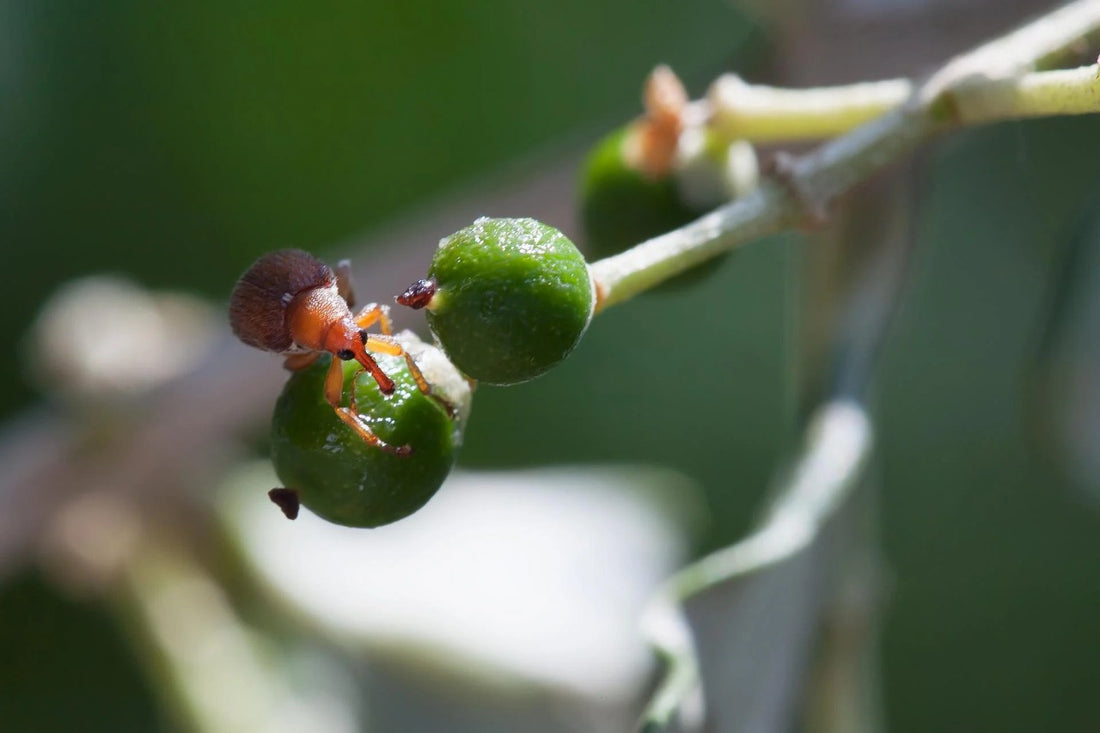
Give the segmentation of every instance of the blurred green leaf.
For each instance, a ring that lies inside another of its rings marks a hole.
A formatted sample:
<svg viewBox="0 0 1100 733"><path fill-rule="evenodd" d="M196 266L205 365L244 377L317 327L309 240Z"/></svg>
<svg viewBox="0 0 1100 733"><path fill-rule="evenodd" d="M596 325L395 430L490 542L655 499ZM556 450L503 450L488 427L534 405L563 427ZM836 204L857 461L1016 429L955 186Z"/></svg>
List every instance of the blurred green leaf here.
<svg viewBox="0 0 1100 733"><path fill-rule="evenodd" d="M0 588L0 657L0 713L5 731L65 732L78 730L151 731L168 729L154 704L153 690L131 653L123 630L104 606L93 602L76 602L64 598L31 571L8 579Z"/></svg>
<svg viewBox="0 0 1100 733"><path fill-rule="evenodd" d="M210 2L155 4L125 0L97 3L29 4L0 0L6 43L0 76L0 269L8 305L0 316L0 330L19 335L41 299L61 281L92 271L119 271L153 287L194 288L223 297L244 267L264 250L290 246L324 250L428 196L455 187L533 148L607 118L618 121L637 113L641 81L657 59L672 63L689 77L709 76L747 35L744 17L719 0L639 4L622 0L594 4L575 0L542 4L401 2ZM0 362L0 413L26 399L14 361Z"/></svg>

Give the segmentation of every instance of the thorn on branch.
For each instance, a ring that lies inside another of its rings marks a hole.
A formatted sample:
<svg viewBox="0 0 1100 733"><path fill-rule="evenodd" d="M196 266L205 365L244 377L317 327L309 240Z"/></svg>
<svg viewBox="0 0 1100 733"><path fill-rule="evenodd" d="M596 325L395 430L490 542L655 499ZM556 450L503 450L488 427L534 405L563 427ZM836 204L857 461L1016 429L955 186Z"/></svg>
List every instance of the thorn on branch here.
<svg viewBox="0 0 1100 733"><path fill-rule="evenodd" d="M804 229L815 230L823 228L829 222L828 201L822 200L808 191L800 184L797 174L797 158L786 151L778 151L764 164L764 173L779 182L794 198L802 213Z"/></svg>

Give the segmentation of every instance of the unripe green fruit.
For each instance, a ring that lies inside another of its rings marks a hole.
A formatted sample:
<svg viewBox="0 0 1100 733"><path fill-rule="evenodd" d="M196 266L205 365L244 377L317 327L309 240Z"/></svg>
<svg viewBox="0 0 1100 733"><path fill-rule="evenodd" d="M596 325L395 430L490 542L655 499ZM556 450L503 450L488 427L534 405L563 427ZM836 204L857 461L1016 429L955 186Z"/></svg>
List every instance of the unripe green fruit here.
<svg viewBox="0 0 1100 733"><path fill-rule="evenodd" d="M593 313L595 298L594 286L583 256L560 231L532 219L481 219L441 241L428 272L435 291L427 305L427 318L431 329L453 363L464 373L475 380L500 385L519 383L539 376L566 357L580 340Z"/></svg>
<svg viewBox="0 0 1100 733"><path fill-rule="evenodd" d="M469 386L436 348L423 344L409 333L399 337L432 386L432 392L454 409L455 417L434 397L420 392L402 357L378 356L378 363L397 385L393 395L386 396L380 393L377 383L353 361L344 362L344 406L350 390L354 389L359 414L373 433L390 446L410 446L410 455L400 455L364 441L354 430L339 419L324 397L324 381L330 357L325 356L309 367L292 374L276 404L272 422L272 460L277 474L286 487L296 493L298 502L323 518L338 524L357 527L375 527L393 522L418 510L434 495L454 464L469 403Z"/></svg>
<svg viewBox="0 0 1100 733"><path fill-rule="evenodd" d="M674 174L655 180L628 166L624 160L623 147L630 127L624 127L605 137L593 148L586 161L582 175L580 208L585 250L591 262L617 254L637 244L682 226L703 215L708 210L687 204L681 194L680 187ZM725 257L719 257L699 265L656 287L654 291L673 290L701 279L717 269Z"/></svg>
<svg viewBox="0 0 1100 733"><path fill-rule="evenodd" d="M625 164L623 150L628 128L622 128L605 137L592 149L585 163L581 184L581 220L586 237L586 251L592 260L611 256L645 240L683 225L702 213L684 203L679 195L675 178L671 175L657 180L651 179Z"/></svg>

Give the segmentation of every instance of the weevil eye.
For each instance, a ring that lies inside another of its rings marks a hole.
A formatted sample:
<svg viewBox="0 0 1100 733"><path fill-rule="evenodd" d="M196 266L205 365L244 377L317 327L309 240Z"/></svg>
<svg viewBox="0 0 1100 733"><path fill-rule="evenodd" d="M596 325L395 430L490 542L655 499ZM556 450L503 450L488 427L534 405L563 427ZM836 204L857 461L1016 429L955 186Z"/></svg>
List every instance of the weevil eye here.
<svg viewBox="0 0 1100 733"><path fill-rule="evenodd" d="M336 352L336 357L344 361L349 361L354 359L355 355L353 351L349 349L345 349Z"/></svg>

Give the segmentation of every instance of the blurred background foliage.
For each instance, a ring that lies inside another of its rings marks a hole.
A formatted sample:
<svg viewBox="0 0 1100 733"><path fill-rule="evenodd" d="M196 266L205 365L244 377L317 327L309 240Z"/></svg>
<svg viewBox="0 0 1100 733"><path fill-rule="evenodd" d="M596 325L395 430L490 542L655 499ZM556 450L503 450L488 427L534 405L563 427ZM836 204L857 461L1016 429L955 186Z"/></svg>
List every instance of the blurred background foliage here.
<svg viewBox="0 0 1100 733"><path fill-rule="evenodd" d="M668 62L697 94L716 73L760 57L760 31L730 5L715 0L518 3L359 2L31 3L1 0L0 10L0 272L7 298L0 317L13 357L42 300L61 282L89 272L122 272L150 286L194 291L222 301L241 270L264 250L292 246L325 252L445 191L452 191L534 151L578 149L637 112L640 82L656 61ZM1100 122L1089 117L1002 125L958 135L933 150L912 283L887 346L876 389L883 539L890 572L882 665L887 726L892 730L1085 730L1098 719L1087 681L1100 651L1100 544L1093 486L1069 480L1043 413L1043 355L1037 349L1055 275L1073 237L1095 251L1100 239L1086 237L1089 194L1100 186ZM801 237L790 235L754 243L698 288L634 301L597 318L577 353L549 376L520 387L479 391L462 459L471 468L599 461L657 461L678 468L702 483L713 517L703 550L729 542L748 526L769 478L794 437L793 359ZM147 730L159 724L150 693L120 630L98 604L66 601L29 571L0 585L0 715L7 730ZM18 357L0 361L0 413L12 414L34 400Z"/></svg>

